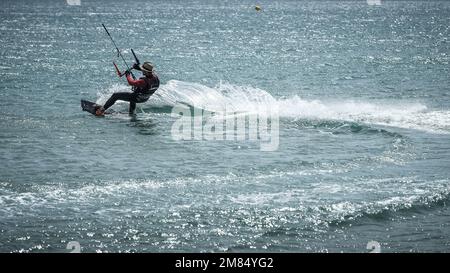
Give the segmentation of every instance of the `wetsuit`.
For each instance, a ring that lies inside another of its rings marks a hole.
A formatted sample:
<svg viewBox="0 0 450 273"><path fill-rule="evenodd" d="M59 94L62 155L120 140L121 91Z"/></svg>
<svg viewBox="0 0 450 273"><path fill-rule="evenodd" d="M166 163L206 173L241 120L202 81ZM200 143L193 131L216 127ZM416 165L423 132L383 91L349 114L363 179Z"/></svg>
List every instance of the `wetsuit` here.
<svg viewBox="0 0 450 273"><path fill-rule="evenodd" d="M153 93L158 89L160 82L158 77L155 73L151 73L154 75L150 78L146 77L142 77L136 80L133 79L129 73L127 76L127 81L132 87L133 92L117 92L112 95L104 105L104 111L110 107L118 100L126 101L130 102L129 111L130 115L134 113L136 107L136 103L141 103L146 102Z"/></svg>

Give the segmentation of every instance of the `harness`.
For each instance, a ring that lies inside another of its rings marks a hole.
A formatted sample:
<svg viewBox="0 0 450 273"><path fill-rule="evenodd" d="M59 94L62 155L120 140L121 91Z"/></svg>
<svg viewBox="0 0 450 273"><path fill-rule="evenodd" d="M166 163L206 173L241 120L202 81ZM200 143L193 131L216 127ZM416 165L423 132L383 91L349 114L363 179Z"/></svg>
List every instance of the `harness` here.
<svg viewBox="0 0 450 273"><path fill-rule="evenodd" d="M140 78L143 79L146 83L147 84L143 87L133 87L133 92L137 93L137 96L138 100L147 100L159 87L160 83L159 79L155 74L152 79L145 77Z"/></svg>

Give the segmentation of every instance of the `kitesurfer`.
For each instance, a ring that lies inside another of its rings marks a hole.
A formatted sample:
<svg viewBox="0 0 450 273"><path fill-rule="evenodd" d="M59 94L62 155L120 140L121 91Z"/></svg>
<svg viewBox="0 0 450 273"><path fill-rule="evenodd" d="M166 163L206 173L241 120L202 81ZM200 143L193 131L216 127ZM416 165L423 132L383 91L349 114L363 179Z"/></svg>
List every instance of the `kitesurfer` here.
<svg viewBox="0 0 450 273"><path fill-rule="evenodd" d="M132 115L135 113L136 103L142 103L147 101L151 95L153 95L159 87L160 83L159 79L155 71L152 63L148 62L144 62L142 65L134 64L132 68L143 72L144 76L136 80L132 78L130 71L128 69L125 73L128 83L128 84L132 86L132 92L117 92L112 95L106 102L103 106L99 106L95 113L98 116L103 116L106 110L112 106L118 100L126 101L130 103L129 108L129 114Z"/></svg>

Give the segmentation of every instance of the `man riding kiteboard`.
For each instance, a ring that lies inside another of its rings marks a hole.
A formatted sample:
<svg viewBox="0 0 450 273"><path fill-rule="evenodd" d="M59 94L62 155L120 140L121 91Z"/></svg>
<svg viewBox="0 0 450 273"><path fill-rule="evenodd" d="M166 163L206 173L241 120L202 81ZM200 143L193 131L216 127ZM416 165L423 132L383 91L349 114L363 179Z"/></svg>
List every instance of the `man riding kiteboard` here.
<svg viewBox="0 0 450 273"><path fill-rule="evenodd" d="M159 88L160 82L158 77L154 70L153 64L149 62L144 62L142 65L134 64L132 68L138 70L142 72L144 76L136 80L132 77L130 70L124 71L128 82L132 87L132 92L117 92L112 95L106 102L103 106L98 106L95 112L95 116L103 116L106 110L112 106L118 100L126 101L130 103L129 108L129 114L133 115L136 107L136 103L142 103L147 101L151 95L153 95L158 88Z"/></svg>

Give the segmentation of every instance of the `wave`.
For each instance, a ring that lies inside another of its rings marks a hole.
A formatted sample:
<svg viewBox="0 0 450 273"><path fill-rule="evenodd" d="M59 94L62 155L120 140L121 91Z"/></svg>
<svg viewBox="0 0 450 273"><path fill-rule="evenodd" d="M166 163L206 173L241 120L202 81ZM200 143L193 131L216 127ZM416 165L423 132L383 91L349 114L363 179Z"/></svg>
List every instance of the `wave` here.
<svg viewBox="0 0 450 273"><path fill-rule="evenodd" d="M239 112L262 115L272 109L278 109L279 117L295 121L301 120L332 121L343 121L361 124L377 125L424 131L432 133L450 134L450 110L433 110L420 103L411 103L399 102L377 103L347 100L343 101L306 100L296 95L286 98L275 98L265 90L248 86L238 86L222 82L213 88L197 83L193 83L175 80L171 80L162 85L155 95L143 106L145 110L167 112L176 105L184 105L212 112ZM104 103L113 92L129 91L129 87L122 85L114 85L103 93L99 93L97 103Z"/></svg>
<svg viewBox="0 0 450 273"><path fill-rule="evenodd" d="M393 216L400 212L409 214L425 209L429 209L446 205L450 197L450 188L447 180L423 181L417 181L413 178L404 178L390 179L366 181L360 185L355 185L351 188L347 185L339 184L325 185L318 185L306 194L304 190L292 190L273 193L265 192L241 194L229 197L232 202L243 206L262 207L266 205L276 203L280 206L273 209L279 217L290 223L300 221L314 229L318 228L344 225L368 218L379 220L383 220ZM402 182L409 181L412 185L400 187L403 189L395 192L395 194L382 197L376 197L378 191L382 191L374 184L385 183L391 183L398 180ZM368 199L375 198L371 200L354 200L349 196L340 200L326 199L321 201L319 195L328 194L330 197L346 191L354 192L361 196L365 194ZM367 195L367 192L373 192L373 195ZM304 225L298 227L304 229Z"/></svg>
<svg viewBox="0 0 450 273"><path fill-rule="evenodd" d="M291 98L278 101L281 116L297 119L320 120L343 121L354 122L364 124L378 125L419 130L434 133L439 133L446 134L450 133L450 111L445 111L429 110L427 106L419 103L405 103L401 102L393 103L376 103L349 101L325 102L318 100L314 100L310 101L302 99L297 96Z"/></svg>
<svg viewBox="0 0 450 273"><path fill-rule="evenodd" d="M320 183L298 188L292 188L275 191L264 187L266 181L271 181L272 177L297 178L307 176L329 175L347 171L325 168L287 172L281 171L255 175L249 180L247 176L241 176L234 174L185 178L177 177L166 180L151 179L137 180L99 181L84 184L76 188L61 184L45 185L34 185L26 191L14 189L11 183L1 183L0 194L0 214L4 217L12 217L18 213L22 215L37 215L44 208L70 208L96 206L96 200L109 200L104 205L105 209L100 209L95 213L106 213L116 208L109 206L120 200L128 200L135 205L136 210L145 211L149 199L166 202L157 197L165 187L189 194L189 188L205 187L212 188L234 185L258 185L258 190L247 192L229 192L218 197L205 196L201 194L201 198L212 198L206 203L216 201L224 206L220 209L233 211L242 207L251 208L256 213L253 225L265 220L268 205L274 213L288 223L303 223L317 228L344 225L367 217L382 220L399 212L414 212L419 209L439 207L445 205L450 197L449 179L427 181L414 177L378 178L357 180L350 183ZM192 204L183 204L189 208L197 202L192 200ZM200 194L195 189L195 197Z"/></svg>
<svg viewBox="0 0 450 273"><path fill-rule="evenodd" d="M401 139L405 137L401 134L394 132L381 128L374 128L368 125L351 121L327 120L314 120L304 118L306 119L297 119L289 123L288 128L294 128L301 129L305 128L310 129L324 129L330 131L333 135L348 134L353 134L376 135L382 135L390 137L397 139Z"/></svg>

